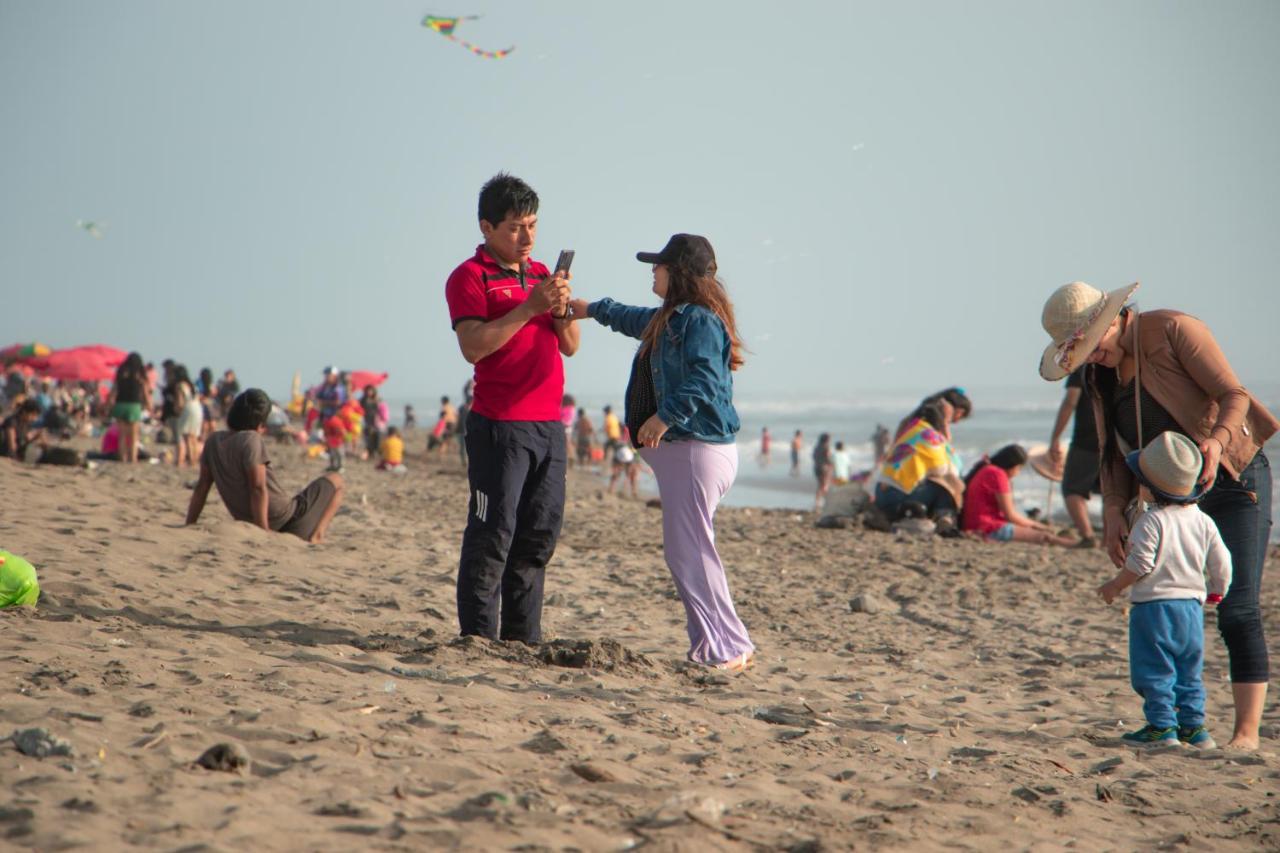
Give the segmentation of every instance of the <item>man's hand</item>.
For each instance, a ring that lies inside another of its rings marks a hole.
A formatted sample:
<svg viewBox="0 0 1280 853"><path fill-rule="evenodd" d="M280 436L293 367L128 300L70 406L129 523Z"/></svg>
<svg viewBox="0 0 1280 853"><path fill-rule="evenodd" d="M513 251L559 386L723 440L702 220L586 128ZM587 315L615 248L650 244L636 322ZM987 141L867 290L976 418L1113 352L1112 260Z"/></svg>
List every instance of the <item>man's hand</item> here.
<svg viewBox="0 0 1280 853"><path fill-rule="evenodd" d="M1224 447L1221 441L1214 437L1209 437L1198 446L1203 457L1203 467L1198 483L1203 485L1205 492L1211 489L1215 481Z"/></svg>
<svg viewBox="0 0 1280 853"><path fill-rule="evenodd" d="M534 287L527 297L525 304L533 317L550 311L554 314L563 314L565 308L570 297L570 291L567 273L559 272Z"/></svg>
<svg viewBox="0 0 1280 853"><path fill-rule="evenodd" d="M1127 552L1127 542L1129 531L1122 509L1108 509L1105 514L1104 521L1104 547L1116 568L1124 568Z"/></svg>
<svg viewBox="0 0 1280 853"><path fill-rule="evenodd" d="M1050 442L1049 454L1050 460L1055 467L1060 466L1063 462L1064 455L1061 444L1056 441Z"/></svg>
<svg viewBox="0 0 1280 853"><path fill-rule="evenodd" d="M586 319L589 315L589 304L587 300L577 298L569 299L569 306L571 307L574 317L581 319Z"/></svg>
<svg viewBox="0 0 1280 853"><path fill-rule="evenodd" d="M638 430L637 439L642 447L656 448L662 437L668 430L668 426L655 414L648 419Z"/></svg>

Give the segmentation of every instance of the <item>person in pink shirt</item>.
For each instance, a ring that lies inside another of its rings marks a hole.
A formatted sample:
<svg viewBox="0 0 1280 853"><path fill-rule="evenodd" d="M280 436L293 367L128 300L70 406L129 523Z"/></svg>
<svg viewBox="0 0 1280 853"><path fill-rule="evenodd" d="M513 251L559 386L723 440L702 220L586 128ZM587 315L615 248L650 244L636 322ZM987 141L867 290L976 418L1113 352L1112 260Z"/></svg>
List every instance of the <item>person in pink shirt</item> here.
<svg viewBox="0 0 1280 853"><path fill-rule="evenodd" d="M1012 443L989 457L985 457L973 468L965 479L964 503L961 514L961 530L975 533L987 540L1004 542L1015 541L1072 546L1076 540L1057 535L1049 525L1034 520L1019 512L1013 502L1011 481L1027 462L1027 452L1020 446Z"/></svg>

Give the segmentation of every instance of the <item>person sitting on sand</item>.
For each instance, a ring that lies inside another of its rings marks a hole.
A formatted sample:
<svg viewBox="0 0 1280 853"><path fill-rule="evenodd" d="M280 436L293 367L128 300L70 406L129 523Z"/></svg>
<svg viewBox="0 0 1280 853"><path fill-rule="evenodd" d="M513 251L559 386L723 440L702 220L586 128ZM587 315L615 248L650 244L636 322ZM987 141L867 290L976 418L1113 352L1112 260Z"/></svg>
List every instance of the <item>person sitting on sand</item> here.
<svg viewBox="0 0 1280 853"><path fill-rule="evenodd" d="M272 404L267 393L251 387L234 398L227 416L228 430L216 431L206 442L200 459L200 473L187 511L186 524L191 525L199 519L211 487L215 485L227 509L235 520L250 522L266 530L291 533L311 543L322 542L332 519L341 503L344 487L343 479L335 473L328 473L313 481L292 498L281 488L271 469L264 440Z"/></svg>
<svg viewBox="0 0 1280 853"><path fill-rule="evenodd" d="M1057 536L1049 525L1032 519L1018 511L1013 502L1011 481L1027 462L1027 453L1020 445L1011 444L978 462L965 478L964 506L961 515L961 530L973 532L990 541L1006 542L1014 541L1073 546L1076 540L1068 537Z"/></svg>
<svg viewBox="0 0 1280 853"><path fill-rule="evenodd" d="M1197 483L1204 460L1192 439L1173 431L1165 431L1143 449L1127 454L1125 461L1140 484L1141 498L1153 505L1137 519L1130 534L1125 565L1113 579L1099 587L1098 593L1108 605L1125 589L1130 587L1129 642L1131 684L1144 701L1143 710L1147 723L1142 729L1122 735L1124 741L1142 744L1182 744L1211 749L1216 746L1205 726L1205 692L1202 681L1204 646L1204 607L1219 604L1232 584L1232 559L1215 522L1196 505L1207 490ZM1204 578L1207 570L1211 582L1207 591Z"/></svg>
<svg viewBox="0 0 1280 853"><path fill-rule="evenodd" d="M36 425L42 415L40 405L35 399L25 399L18 406L15 411L0 424L0 457L5 457L24 462L28 445L44 442L44 431Z"/></svg>
<svg viewBox="0 0 1280 853"><path fill-rule="evenodd" d="M878 473L874 493L875 505L888 521L897 521L914 503L935 520L939 535L950 537L960 535L957 519L958 509L963 500L964 485L960 478L959 461L945 433L949 417L946 401L936 401L920 407L919 415L907 423Z"/></svg>
<svg viewBox="0 0 1280 853"><path fill-rule="evenodd" d="M659 308L625 306L607 298L588 304L579 298L571 301L573 313L593 318L612 330L640 340L625 397L625 418L636 446L655 474L662 504L664 556L686 610L690 660L730 671L746 670L754 658L754 646L734 608L724 568L716 549L713 522L716 507L735 481L739 453L734 441L741 424L733 404L732 372L744 362L729 295L717 277L717 264L711 244L701 235L676 234L659 253L637 253L637 260L653 265L653 291L663 301Z"/></svg>
<svg viewBox="0 0 1280 853"><path fill-rule="evenodd" d="M381 456L381 460L377 466L377 470L389 470L400 474L408 470L403 463L404 442L397 427L392 426L387 429L386 437L379 444L379 452Z"/></svg>

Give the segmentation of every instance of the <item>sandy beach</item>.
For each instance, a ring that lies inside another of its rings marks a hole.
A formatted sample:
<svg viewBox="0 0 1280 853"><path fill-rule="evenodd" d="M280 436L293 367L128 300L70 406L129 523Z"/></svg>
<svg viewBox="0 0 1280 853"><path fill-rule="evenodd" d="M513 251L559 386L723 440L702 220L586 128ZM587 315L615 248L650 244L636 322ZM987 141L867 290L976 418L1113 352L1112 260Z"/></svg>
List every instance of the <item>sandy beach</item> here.
<svg viewBox="0 0 1280 853"><path fill-rule="evenodd" d="M93 470L4 466L0 545L36 564L44 592L39 607L2 610L0 737L35 726L67 741L73 754L37 758L0 744L0 848L207 851L490 849L550 850L1127 849L1259 850L1280 848L1280 710L1272 693L1259 753L1132 748L1117 738L1141 722L1141 704L1128 685L1125 611L1100 604L1092 590L1112 572L1104 554L814 527L811 514L731 508L718 515L718 536L738 608L760 651L756 668L736 678L685 663L684 615L662 560L659 510L605 495L597 479L572 475L564 534L547 578L546 645L535 648L456 638L454 582L467 485L460 467L414 460L403 478L350 464L346 504L319 547L232 521L215 497L197 526L182 527L193 472L165 466L103 464ZM1206 673L1210 730L1225 743L1231 724L1225 652L1209 616ZM318 474L324 462L272 445L279 476L293 490ZM1274 654L1280 650L1280 582L1274 553L1262 597ZM248 764L221 772L195 764L205 750L222 742L247 753Z"/></svg>

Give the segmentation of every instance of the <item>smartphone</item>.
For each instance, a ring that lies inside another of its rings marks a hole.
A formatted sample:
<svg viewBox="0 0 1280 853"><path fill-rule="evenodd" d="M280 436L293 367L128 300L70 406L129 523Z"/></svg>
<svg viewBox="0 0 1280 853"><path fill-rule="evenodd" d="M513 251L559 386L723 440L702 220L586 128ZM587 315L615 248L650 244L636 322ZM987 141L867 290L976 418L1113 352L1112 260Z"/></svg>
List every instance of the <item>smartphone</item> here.
<svg viewBox="0 0 1280 853"><path fill-rule="evenodd" d="M562 250L560 253L554 269L555 273L568 273L575 255L575 250Z"/></svg>

